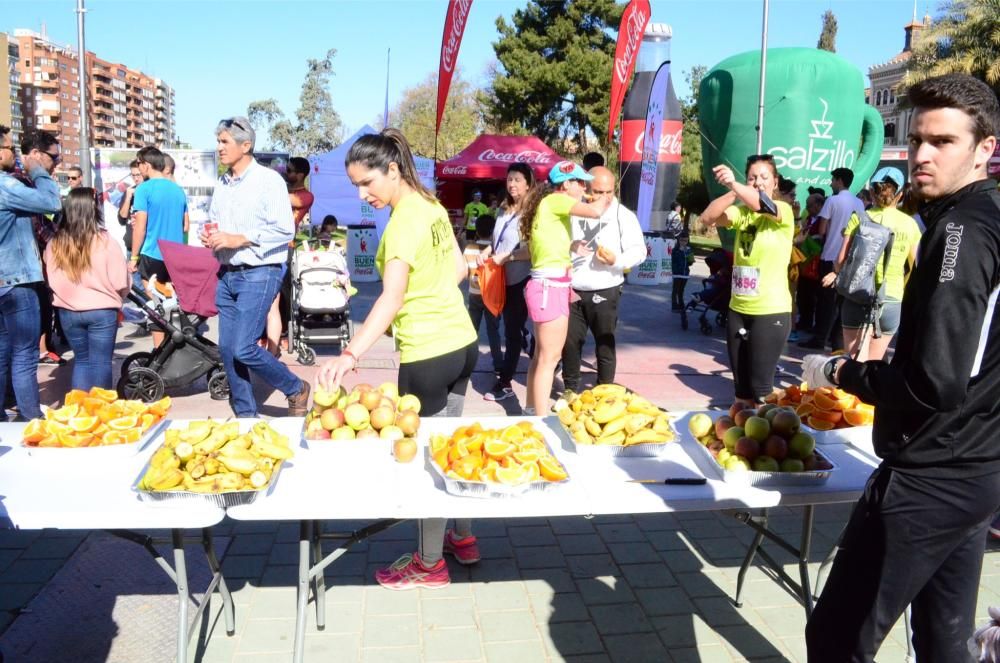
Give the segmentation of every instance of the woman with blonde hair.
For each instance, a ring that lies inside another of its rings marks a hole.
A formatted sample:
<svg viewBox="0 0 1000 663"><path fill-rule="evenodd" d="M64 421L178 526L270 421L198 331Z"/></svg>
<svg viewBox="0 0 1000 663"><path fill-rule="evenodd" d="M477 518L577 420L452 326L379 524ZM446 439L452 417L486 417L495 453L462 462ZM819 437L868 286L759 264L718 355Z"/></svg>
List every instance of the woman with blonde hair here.
<svg viewBox="0 0 1000 663"><path fill-rule="evenodd" d="M103 228L99 204L93 188L78 188L70 191L64 204L63 220L45 250L44 257L48 280L63 331L74 353L71 388L87 390L95 386L108 390L112 385L112 358L118 326L118 317L130 280L123 251Z"/></svg>

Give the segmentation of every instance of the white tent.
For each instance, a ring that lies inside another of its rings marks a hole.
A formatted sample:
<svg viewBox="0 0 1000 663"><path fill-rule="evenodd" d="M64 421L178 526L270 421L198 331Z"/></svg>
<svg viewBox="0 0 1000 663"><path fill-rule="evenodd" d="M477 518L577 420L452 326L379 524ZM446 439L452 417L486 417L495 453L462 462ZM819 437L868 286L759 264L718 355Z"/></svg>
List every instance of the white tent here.
<svg viewBox="0 0 1000 663"><path fill-rule="evenodd" d="M318 225L326 215L332 214L337 217L340 226L375 225L380 235L388 221L389 209L376 210L359 198L357 190L347 176L344 160L351 146L363 135L379 133L370 126L365 125L331 152L310 157L312 171L309 181L309 187L315 198L311 211L312 223ZM434 190L434 160L416 157L416 166L422 182L430 189Z"/></svg>

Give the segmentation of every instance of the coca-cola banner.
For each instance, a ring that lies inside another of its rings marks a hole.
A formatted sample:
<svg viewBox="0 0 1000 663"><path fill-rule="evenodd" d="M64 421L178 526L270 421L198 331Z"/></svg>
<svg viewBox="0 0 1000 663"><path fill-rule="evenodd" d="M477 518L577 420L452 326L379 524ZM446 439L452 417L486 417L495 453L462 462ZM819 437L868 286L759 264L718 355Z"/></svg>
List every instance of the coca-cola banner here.
<svg viewBox="0 0 1000 663"><path fill-rule="evenodd" d="M638 195L638 203L636 212L642 231L648 231L650 227L650 220L655 192L663 124L664 104L670 72L670 63L666 62L659 67L654 78L650 94L643 136L641 171Z"/></svg>
<svg viewBox="0 0 1000 663"><path fill-rule="evenodd" d="M614 130L617 124L618 117L636 61L646 27L651 14L648 0L631 0L623 13L619 29L613 66L608 134L608 143L612 143Z"/></svg>
<svg viewBox="0 0 1000 663"><path fill-rule="evenodd" d="M682 145L683 123L678 120L662 120L659 147L657 158L660 163L680 163L682 155ZM646 120L624 120L623 127L620 154L621 161L640 161L642 157Z"/></svg>
<svg viewBox="0 0 1000 663"><path fill-rule="evenodd" d="M481 135L452 159L437 164L437 176L451 179L490 179L501 180L505 179L508 166L513 163L523 163L529 165L535 172L539 178L545 178L552 166L562 159L535 136L517 136Z"/></svg>
<svg viewBox="0 0 1000 663"><path fill-rule="evenodd" d="M459 49L473 0L449 0L442 40L438 80L437 107L435 133L439 131L453 74L456 66Z"/></svg>

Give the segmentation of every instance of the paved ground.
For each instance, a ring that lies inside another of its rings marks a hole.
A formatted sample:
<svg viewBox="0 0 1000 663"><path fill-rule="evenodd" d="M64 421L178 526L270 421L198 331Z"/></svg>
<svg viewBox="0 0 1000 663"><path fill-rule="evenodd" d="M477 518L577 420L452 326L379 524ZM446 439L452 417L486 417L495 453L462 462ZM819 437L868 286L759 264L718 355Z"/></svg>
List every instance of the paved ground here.
<svg viewBox="0 0 1000 663"><path fill-rule="evenodd" d="M361 544L327 570L327 629L317 633L312 616L307 638L307 660L364 661L740 661L804 661L803 609L759 566L751 571L742 609L733 607L736 573L752 532L732 517L721 512L631 517L483 520L475 522L485 559L471 570L452 565L453 586L436 592L391 593L372 585L372 570L412 550L416 528L409 522ZM171 660L176 599L169 581L143 549L103 533L0 531L0 645L8 662L111 661L152 663ZM209 662L285 661L291 656L297 552L295 524L248 524L227 520L214 530L224 569L237 600L237 635L227 638L215 604L200 629L202 643L190 660ZM722 336L681 330L677 316L668 312L668 289L629 287L622 302L618 379L668 408L683 409L728 404L731 392ZM495 415L518 412L523 395L523 362L515 389L520 400L494 404L481 399L492 382L486 345L466 400L466 414ZM818 508L812 571L830 549L846 519L848 505ZM175 392L174 417L226 416L227 405L207 399L203 383ZM363 358L358 380L375 384L395 379L396 358L387 339ZM1000 555L990 547L983 569L978 614L984 621L987 606L1000 603ZM66 391L69 366L39 369L43 400L53 404ZM772 528L797 538L801 511L779 508L771 513ZM879 661L904 661L905 639L899 624L880 652ZM365 315L379 287L365 284L354 301L356 320ZM260 386L264 416L283 414L284 399ZM203 587L206 569L195 547L190 548L192 587ZM118 360L149 343L122 341ZM297 374L310 379L316 370L286 358ZM781 364L797 373L796 349ZM791 571L792 558L776 548L772 552Z"/></svg>

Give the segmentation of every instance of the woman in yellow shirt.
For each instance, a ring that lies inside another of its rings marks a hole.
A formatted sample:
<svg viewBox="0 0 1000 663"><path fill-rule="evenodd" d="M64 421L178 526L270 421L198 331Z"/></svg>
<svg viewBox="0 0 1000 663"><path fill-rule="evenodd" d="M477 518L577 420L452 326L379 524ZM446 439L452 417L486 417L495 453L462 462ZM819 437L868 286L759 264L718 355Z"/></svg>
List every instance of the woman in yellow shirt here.
<svg viewBox="0 0 1000 663"><path fill-rule="evenodd" d="M747 159L746 184L738 183L730 167L718 165L713 170L716 181L731 191L712 201L700 217L705 224L735 228L733 276L727 330L727 345L735 386L735 404L737 408L753 407L772 391L776 365L789 333L792 301L788 280L788 269L795 229L794 215L789 204L775 199L778 180L778 173L772 155L756 155Z"/></svg>
<svg viewBox="0 0 1000 663"><path fill-rule="evenodd" d="M322 366L317 380L329 390L336 390L347 372L356 368L359 359L391 326L400 352L399 393L416 395L421 401L421 416L461 416L466 387L478 357L478 340L458 286L467 274L467 265L450 226L447 212L419 180L410 147L400 131L387 128L380 133L363 136L350 149L345 160L348 176L359 191L359 196L375 208L391 207L393 212L377 247L376 266L382 276L383 290L366 319L345 350ZM420 522L419 550L376 572L376 581L390 589L437 588L450 584L450 575L441 554L450 552L461 565L479 562L479 550L468 519L457 519L455 530L446 530L446 519L425 519Z"/></svg>
<svg viewBox="0 0 1000 663"><path fill-rule="evenodd" d="M567 334L571 293L571 251L588 256L595 248L581 241L571 241L570 216L599 218L609 206L611 200L603 198L594 203L581 202L586 190L586 183L594 178L571 161L561 161L550 170L549 181L555 190L541 184L535 186L526 196L520 221L521 239L528 242L531 261L530 277L524 292L529 316L533 322L536 346L527 377L527 413L543 416L548 412L554 372L561 355Z"/></svg>

